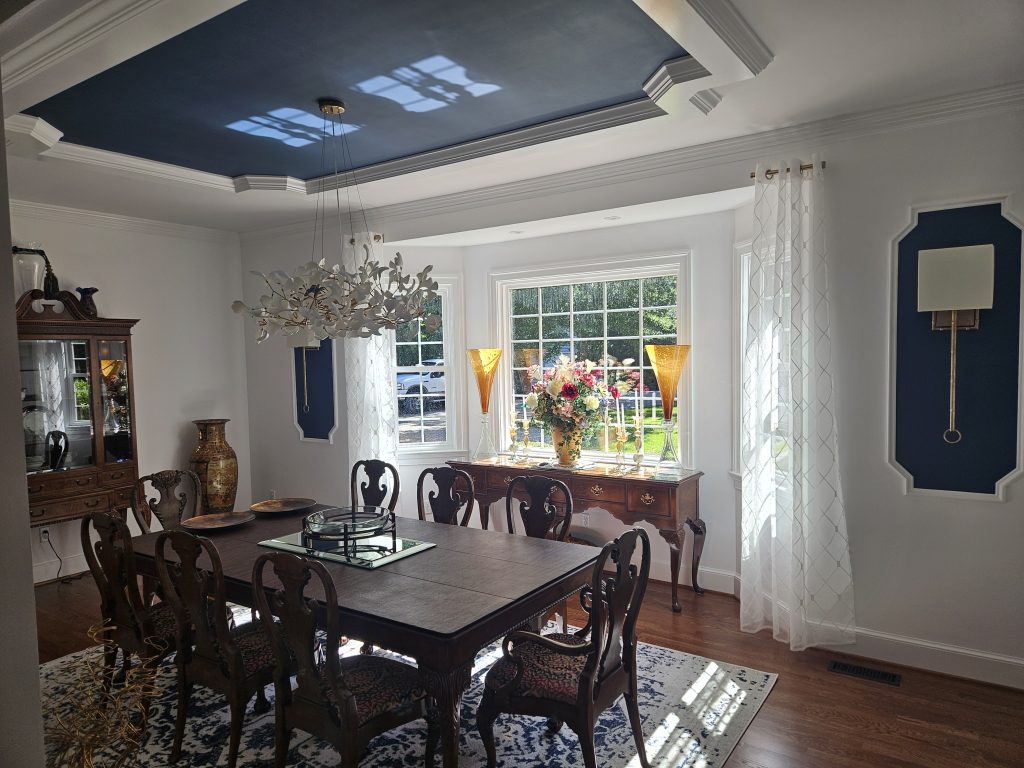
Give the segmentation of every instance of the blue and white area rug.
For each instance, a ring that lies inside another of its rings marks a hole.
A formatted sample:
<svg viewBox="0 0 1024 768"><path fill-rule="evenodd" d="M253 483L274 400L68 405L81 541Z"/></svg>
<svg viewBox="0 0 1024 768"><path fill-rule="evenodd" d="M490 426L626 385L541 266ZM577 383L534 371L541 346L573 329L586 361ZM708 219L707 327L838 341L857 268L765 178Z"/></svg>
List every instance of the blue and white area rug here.
<svg viewBox="0 0 1024 768"><path fill-rule="evenodd" d="M721 768L770 692L778 676L652 645L639 643L640 708L649 759L653 768ZM556 736L547 735L545 719L503 714L495 725L499 768L522 768L582 765L582 757L575 734L565 726ZM200 685L195 686L179 766L206 768L227 765L229 714L226 699ZM164 692L157 700L137 766L167 766L175 720L175 674L173 659L163 662L157 683ZM425 725L422 721L403 726L373 740L360 768L386 768L423 765ZM617 768L640 768L624 705L621 701L601 715L595 733L598 765ZM476 711L482 692L484 673L502 653L496 643L477 656L472 681L463 699L460 762L465 768L482 768L486 764L485 753L476 728ZM254 715L250 703L243 732L238 766L273 766L274 747L274 712ZM295 730L287 764L299 768L334 768L340 759L328 743ZM98 649L92 648L48 662L40 667L44 709L61 694L71 677L70 669L91 654L98 658ZM350 642L342 650L346 654L357 652L358 645ZM273 701L272 685L266 692Z"/></svg>

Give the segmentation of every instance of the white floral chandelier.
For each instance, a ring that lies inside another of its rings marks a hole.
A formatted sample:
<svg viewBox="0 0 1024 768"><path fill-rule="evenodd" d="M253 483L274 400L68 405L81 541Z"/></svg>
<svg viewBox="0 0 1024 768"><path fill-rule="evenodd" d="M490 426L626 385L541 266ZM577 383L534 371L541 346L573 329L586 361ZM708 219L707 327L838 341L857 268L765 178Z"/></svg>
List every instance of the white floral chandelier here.
<svg viewBox="0 0 1024 768"><path fill-rule="evenodd" d="M354 232L342 244L342 255L351 248L351 270L344 259L329 267L323 252L322 228L320 239L321 258L308 261L290 274L278 269L270 273L252 272L264 280L269 292L261 296L258 306L249 306L240 300L232 303L233 312L247 314L256 320L258 330L257 343L275 335L297 337L302 346L314 346L326 338L366 338L418 318L424 318L425 325L432 330L440 324L440 318L427 312L425 305L437 296L438 283L429 276L433 266L427 266L414 276L405 274L400 252L384 266L375 258L371 246L383 241L378 234L369 242L359 242ZM326 142L328 122L334 155L334 176L339 227L342 221L342 210L337 193L341 180L338 168L337 146L338 138L333 117L339 117L346 109L339 99L320 99L317 104L324 115L324 134ZM318 201L314 229L314 257L316 249L318 226L326 227L326 212ZM352 165L344 130L340 136L344 158ZM326 174L322 174L319 195L323 197ZM351 187L356 187L354 172L350 184L346 185L346 195ZM365 226L365 212L359 209ZM350 212L349 223L355 219Z"/></svg>

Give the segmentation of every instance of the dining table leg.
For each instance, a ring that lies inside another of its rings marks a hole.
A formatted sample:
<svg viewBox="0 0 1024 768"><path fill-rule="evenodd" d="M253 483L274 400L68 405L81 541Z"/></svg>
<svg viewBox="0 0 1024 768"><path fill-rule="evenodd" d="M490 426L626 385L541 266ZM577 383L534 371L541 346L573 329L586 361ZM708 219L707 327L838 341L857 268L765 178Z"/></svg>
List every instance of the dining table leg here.
<svg viewBox="0 0 1024 768"><path fill-rule="evenodd" d="M472 663L449 670L435 670L419 665L425 680L428 694L433 698L438 710L441 739L442 768L457 768L459 761L459 734L462 697L471 680Z"/></svg>

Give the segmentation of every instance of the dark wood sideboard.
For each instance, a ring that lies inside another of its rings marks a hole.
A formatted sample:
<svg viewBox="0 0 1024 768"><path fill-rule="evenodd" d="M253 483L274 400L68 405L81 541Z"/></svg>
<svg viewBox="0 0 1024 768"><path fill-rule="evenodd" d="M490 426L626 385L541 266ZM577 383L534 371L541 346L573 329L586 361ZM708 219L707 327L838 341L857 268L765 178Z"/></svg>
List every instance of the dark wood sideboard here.
<svg viewBox="0 0 1024 768"><path fill-rule="evenodd" d="M489 505L505 498L507 488L512 479L519 475L544 475L559 479L569 487L573 497L574 515L595 508L604 509L626 525L645 522L653 526L669 545L672 586L672 610L681 612L677 594L681 559L686 527L694 533L691 566L691 583L696 594L704 594L697 578L707 527L699 514L699 480L703 472L686 469L677 477L656 477L653 467L622 473L615 465L599 463L584 469L568 470L550 466L540 466L541 459L532 460L527 463L510 461L503 457L479 462L449 461L450 466L464 470L472 476L483 527L487 529L489 522Z"/></svg>

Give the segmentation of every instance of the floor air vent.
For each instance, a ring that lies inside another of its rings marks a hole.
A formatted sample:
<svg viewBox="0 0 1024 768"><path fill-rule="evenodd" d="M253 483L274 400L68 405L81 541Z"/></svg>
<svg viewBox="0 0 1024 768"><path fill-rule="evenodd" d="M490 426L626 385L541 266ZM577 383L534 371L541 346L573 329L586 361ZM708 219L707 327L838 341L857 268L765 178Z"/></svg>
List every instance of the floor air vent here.
<svg viewBox="0 0 1024 768"><path fill-rule="evenodd" d="M885 683L890 685L899 686L901 682L901 675L854 664L837 661L830 661L828 667L828 671L877 682Z"/></svg>

